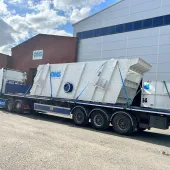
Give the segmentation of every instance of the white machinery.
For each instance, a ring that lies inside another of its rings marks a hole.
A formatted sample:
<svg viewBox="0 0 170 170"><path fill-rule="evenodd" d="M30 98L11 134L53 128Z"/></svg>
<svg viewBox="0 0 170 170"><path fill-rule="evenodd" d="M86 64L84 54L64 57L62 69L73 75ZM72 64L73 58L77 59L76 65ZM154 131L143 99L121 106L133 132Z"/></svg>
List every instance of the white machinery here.
<svg viewBox="0 0 170 170"><path fill-rule="evenodd" d="M38 96L43 96L57 98L73 99L77 99L85 101L99 102L104 103L113 103L111 104L119 103L123 104L130 100L134 98L144 73L150 70L152 67L141 59L137 58L135 59L115 59L104 61L86 62L78 63L43 65L39 66L37 70L37 74L34 80L33 86L30 92L31 95Z"/></svg>
<svg viewBox="0 0 170 170"><path fill-rule="evenodd" d="M4 68L0 69L0 93L5 93L5 89L6 83L10 81L10 82L14 81L12 82L18 82L22 83L26 82L27 77L26 74L26 73L14 70L6 69L2 69Z"/></svg>
<svg viewBox="0 0 170 170"><path fill-rule="evenodd" d="M170 109L170 92L169 94L170 87L170 83L166 83L165 81L147 81L149 82L145 82L143 86L142 99L142 101L141 106L144 107L152 108L165 109Z"/></svg>

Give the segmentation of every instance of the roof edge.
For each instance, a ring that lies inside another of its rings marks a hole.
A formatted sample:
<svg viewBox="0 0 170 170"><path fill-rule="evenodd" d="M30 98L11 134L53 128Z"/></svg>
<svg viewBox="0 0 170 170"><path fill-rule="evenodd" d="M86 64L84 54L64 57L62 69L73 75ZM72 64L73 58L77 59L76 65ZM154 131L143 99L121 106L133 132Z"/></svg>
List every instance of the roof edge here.
<svg viewBox="0 0 170 170"><path fill-rule="evenodd" d="M0 52L0 55L6 56L7 57L11 57L11 55L5 54Z"/></svg>
<svg viewBox="0 0 170 170"><path fill-rule="evenodd" d="M116 5L121 2L125 0L118 0L118 1L107 7L89 16L71 25L74 26L79 23L87 19L96 15L101 12L102 12L115 5Z"/></svg>
<svg viewBox="0 0 170 170"><path fill-rule="evenodd" d="M71 39L76 38L78 37L70 36L58 35L48 34L44 34L40 33L30 38L25 41L24 41L21 43L10 49L18 48L17 47L19 46L30 40L31 40L39 36L52 36L66 38L73 38Z"/></svg>

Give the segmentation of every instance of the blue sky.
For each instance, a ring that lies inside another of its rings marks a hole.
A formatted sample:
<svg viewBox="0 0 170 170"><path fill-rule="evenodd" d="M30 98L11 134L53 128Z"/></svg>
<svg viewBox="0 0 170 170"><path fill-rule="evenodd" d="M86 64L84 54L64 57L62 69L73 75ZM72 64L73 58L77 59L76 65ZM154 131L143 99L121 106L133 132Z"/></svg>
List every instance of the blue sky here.
<svg viewBox="0 0 170 170"><path fill-rule="evenodd" d="M72 24L109 6L118 0L0 0L0 33L1 31L0 38L0 52L8 54L12 53L11 52L11 48L24 41L40 33L47 34L57 35L72 36L73 30Z"/></svg>

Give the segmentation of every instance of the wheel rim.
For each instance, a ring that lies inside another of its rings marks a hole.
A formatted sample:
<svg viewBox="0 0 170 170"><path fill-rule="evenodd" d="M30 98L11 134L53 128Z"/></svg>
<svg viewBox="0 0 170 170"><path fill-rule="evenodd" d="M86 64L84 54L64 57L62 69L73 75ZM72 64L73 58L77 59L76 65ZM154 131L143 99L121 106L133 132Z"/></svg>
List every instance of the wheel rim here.
<svg viewBox="0 0 170 170"><path fill-rule="evenodd" d="M21 103L17 103L16 105L16 109L19 110L21 109Z"/></svg>
<svg viewBox="0 0 170 170"><path fill-rule="evenodd" d="M128 120L123 118L121 119L119 119L118 124L119 128L122 130L126 130L128 126Z"/></svg>
<svg viewBox="0 0 170 170"><path fill-rule="evenodd" d="M102 126L104 122L103 117L100 115L95 115L94 120L94 124L98 127Z"/></svg>
<svg viewBox="0 0 170 170"><path fill-rule="evenodd" d="M12 110L13 106L11 102L9 102L8 105L8 109L9 111Z"/></svg>
<svg viewBox="0 0 170 170"><path fill-rule="evenodd" d="M79 111L76 115L76 120L79 122L83 122L84 120L84 114L83 113Z"/></svg>

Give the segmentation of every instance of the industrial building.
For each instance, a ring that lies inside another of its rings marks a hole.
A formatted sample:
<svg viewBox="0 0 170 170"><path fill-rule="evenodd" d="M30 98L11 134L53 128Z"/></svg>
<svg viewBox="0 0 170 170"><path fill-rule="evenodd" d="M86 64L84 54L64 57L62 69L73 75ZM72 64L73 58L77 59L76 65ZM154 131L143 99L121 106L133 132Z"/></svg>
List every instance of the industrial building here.
<svg viewBox="0 0 170 170"><path fill-rule="evenodd" d="M0 68L10 68L11 66L11 56L0 53Z"/></svg>
<svg viewBox="0 0 170 170"><path fill-rule="evenodd" d="M76 52L77 38L73 37L69 37L50 35L40 34L24 42L13 48L12 49L12 63L10 68L11 68L15 70L19 70L27 72L28 78L28 83L32 83L33 79L36 74L37 67L42 64L47 64L47 63L51 64L62 63L66 63L75 62L76 60Z"/></svg>
<svg viewBox="0 0 170 170"><path fill-rule="evenodd" d="M145 79L150 80L163 80L170 81L170 0L121 0L103 10L74 24L74 36L78 37L78 50L77 59L78 61L101 60L113 58L121 58L125 57L130 58L139 57L150 63L152 66L152 70L145 75Z"/></svg>

